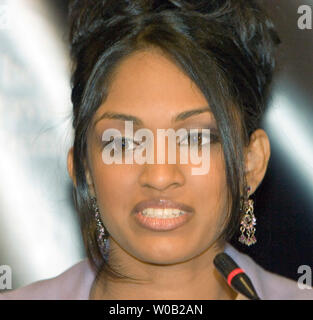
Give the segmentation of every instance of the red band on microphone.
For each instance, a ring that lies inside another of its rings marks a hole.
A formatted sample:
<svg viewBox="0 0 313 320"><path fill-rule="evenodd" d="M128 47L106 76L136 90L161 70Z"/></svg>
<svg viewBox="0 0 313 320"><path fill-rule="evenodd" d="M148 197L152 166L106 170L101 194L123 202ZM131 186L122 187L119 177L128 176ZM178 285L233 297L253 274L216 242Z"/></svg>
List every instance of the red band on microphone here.
<svg viewBox="0 0 313 320"><path fill-rule="evenodd" d="M231 286L231 282L233 278L237 275L241 273L245 273L244 272L241 268L237 268L235 269L231 272L230 273L227 278L227 283L228 281L229 286Z"/></svg>

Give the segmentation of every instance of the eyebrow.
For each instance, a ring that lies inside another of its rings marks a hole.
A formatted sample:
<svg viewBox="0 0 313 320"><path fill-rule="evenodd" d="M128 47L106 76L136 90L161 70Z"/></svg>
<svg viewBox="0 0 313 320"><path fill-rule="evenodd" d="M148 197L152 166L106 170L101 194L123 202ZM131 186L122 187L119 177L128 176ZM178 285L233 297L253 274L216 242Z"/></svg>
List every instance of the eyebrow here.
<svg viewBox="0 0 313 320"><path fill-rule="evenodd" d="M138 118L134 116L125 114L118 113L112 112L105 112L95 121L94 126L101 120L104 119L111 119L127 121L131 121L136 125L138 126L143 125L143 121Z"/></svg>
<svg viewBox="0 0 313 320"><path fill-rule="evenodd" d="M104 112L94 123L94 127L100 120L105 119L110 119L126 121L131 121L133 122L135 126L141 126L143 125L143 121L139 118L131 115L112 112ZM175 122L186 120L186 119L196 115L203 114L201 113L207 112L211 113L211 109L207 106L202 108L185 111L173 117L171 120L172 123Z"/></svg>
<svg viewBox="0 0 313 320"><path fill-rule="evenodd" d="M172 120L172 122L182 121L185 120L190 117L207 112L211 113L211 111L209 107L207 107L209 106L198 109L195 109L187 111L185 111L175 116Z"/></svg>

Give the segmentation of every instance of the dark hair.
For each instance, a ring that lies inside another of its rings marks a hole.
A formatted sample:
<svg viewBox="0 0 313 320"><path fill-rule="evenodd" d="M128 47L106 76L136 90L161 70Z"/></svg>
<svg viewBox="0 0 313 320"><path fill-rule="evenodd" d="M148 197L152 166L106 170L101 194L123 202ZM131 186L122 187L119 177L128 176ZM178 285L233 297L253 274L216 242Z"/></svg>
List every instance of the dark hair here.
<svg viewBox="0 0 313 320"><path fill-rule="evenodd" d="M110 268L99 250L96 239L96 225L93 217L85 174L84 162L86 158L86 134L92 118L97 109L106 98L114 72L123 59L140 50L158 48L195 82L207 100L216 120L225 157L229 202L229 213L225 229L221 233L221 239L230 240L239 224L241 217L240 202L245 184L243 149L249 142L250 134L258 128L267 103L268 90L275 66L274 49L280 41L271 21L255 0L194 0L190 1L176 0L161 1L145 0L100 0L96 1L80 0L72 0L69 9L71 56L73 62L72 87L72 99L74 115L73 126L75 131L74 148L74 170L76 177L76 187L74 191L75 204L79 213L83 238L89 258L98 270L105 268L110 272Z"/></svg>

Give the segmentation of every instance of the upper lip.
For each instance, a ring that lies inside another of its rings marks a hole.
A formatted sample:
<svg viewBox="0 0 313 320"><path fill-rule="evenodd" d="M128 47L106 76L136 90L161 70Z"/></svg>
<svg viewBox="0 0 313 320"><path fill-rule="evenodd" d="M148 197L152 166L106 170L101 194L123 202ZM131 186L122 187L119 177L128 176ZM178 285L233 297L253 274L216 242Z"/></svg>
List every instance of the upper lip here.
<svg viewBox="0 0 313 320"><path fill-rule="evenodd" d="M166 199L153 199L149 200L145 200L140 202L136 204L132 211L132 213L136 213L141 212L145 209L148 208L157 208L166 209L164 208L180 209L181 211L190 212L190 213L194 211L195 210L191 207L185 204Z"/></svg>

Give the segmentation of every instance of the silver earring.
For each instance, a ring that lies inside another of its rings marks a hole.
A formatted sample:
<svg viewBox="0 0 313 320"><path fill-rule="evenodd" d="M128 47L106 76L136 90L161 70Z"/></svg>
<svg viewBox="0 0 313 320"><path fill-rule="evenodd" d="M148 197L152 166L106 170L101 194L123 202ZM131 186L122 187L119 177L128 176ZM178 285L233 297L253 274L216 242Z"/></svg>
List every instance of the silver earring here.
<svg viewBox="0 0 313 320"><path fill-rule="evenodd" d="M97 203L97 199L94 197L92 197L91 200L94 213L94 215L96 223L96 236L98 245L102 255L105 258L107 258L108 248L108 236L109 236L108 232L102 222L100 216L100 212Z"/></svg>
<svg viewBox="0 0 313 320"><path fill-rule="evenodd" d="M243 203L242 210L244 214L242 219L241 222L241 226L240 228L241 234L238 240L243 244L250 246L256 243L255 230L256 232L255 224L256 226L256 220L253 210L254 212L254 204L253 200L248 198L248 199L243 201ZM249 187L248 186L247 190L248 194L251 189L252 188Z"/></svg>

